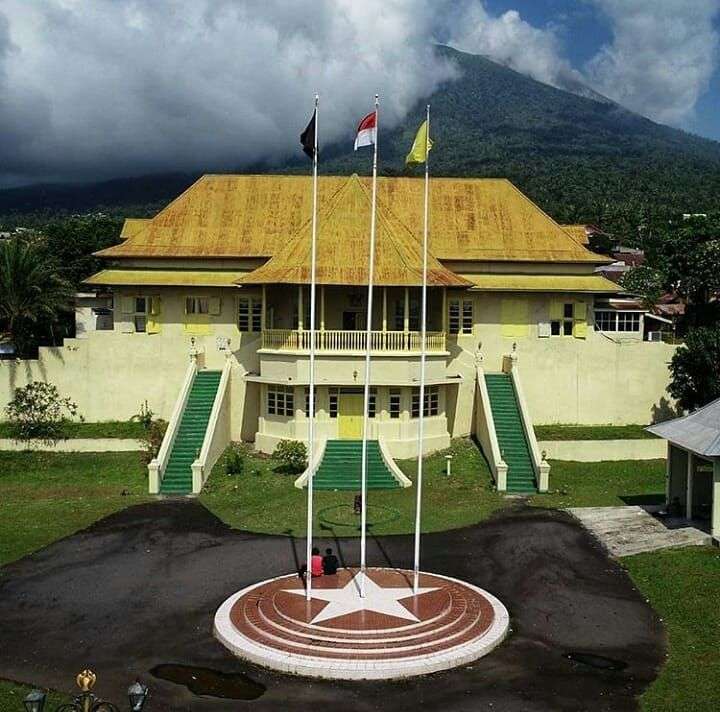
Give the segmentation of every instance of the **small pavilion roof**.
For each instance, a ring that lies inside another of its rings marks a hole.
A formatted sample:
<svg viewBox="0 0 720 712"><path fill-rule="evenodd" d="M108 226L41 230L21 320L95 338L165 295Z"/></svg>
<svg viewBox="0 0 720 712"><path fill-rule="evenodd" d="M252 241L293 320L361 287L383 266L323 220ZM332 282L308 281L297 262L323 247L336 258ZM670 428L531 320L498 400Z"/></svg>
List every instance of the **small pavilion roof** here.
<svg viewBox="0 0 720 712"><path fill-rule="evenodd" d="M685 416L647 427L646 430L665 439L682 448L702 456L713 457L720 457L720 397L707 405Z"/></svg>
<svg viewBox="0 0 720 712"><path fill-rule="evenodd" d="M370 235L371 199L370 192L357 176L353 175L340 186L318 215L317 238L317 283L329 285L355 285L368 283L368 262ZM381 286L421 286L423 265L421 242L379 199L377 209L374 284ZM283 245L268 262L238 280L239 284L271 284L275 283L304 284L310 282L312 222L309 218L298 232ZM470 287L471 283L444 267L433 255L428 254L428 286Z"/></svg>

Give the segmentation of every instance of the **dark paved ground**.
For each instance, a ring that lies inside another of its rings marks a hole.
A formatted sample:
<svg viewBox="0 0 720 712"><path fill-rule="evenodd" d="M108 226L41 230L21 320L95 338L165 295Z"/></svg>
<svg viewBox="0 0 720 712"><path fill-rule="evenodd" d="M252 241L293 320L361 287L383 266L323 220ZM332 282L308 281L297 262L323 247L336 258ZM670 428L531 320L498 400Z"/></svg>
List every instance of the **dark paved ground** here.
<svg viewBox="0 0 720 712"><path fill-rule="evenodd" d="M148 710L371 710L497 710L504 711L636 710L636 697L655 677L664 656L665 643L662 625L625 574L573 520L558 512L527 510L509 514L478 526L424 537L423 569L464 579L497 594L511 612L513 634L498 650L469 667L403 682L330 683L283 676L255 668L233 658L211 636L214 611L227 596L252 582L294 570L303 541L233 532L195 501L168 501L137 506L109 517L86 530L0 570L0 677L71 691L75 674L88 665L99 674L98 692L122 701L127 684L138 674L152 686L153 698ZM253 702L193 696L184 686L152 678L148 670L161 663L183 663L228 672L244 672L267 687L267 693ZM370 541L368 563L412 567L412 539L401 535ZM627 662L624 671L604 670L568 660L563 655L573 650ZM346 564L358 563L358 541L336 541Z"/></svg>

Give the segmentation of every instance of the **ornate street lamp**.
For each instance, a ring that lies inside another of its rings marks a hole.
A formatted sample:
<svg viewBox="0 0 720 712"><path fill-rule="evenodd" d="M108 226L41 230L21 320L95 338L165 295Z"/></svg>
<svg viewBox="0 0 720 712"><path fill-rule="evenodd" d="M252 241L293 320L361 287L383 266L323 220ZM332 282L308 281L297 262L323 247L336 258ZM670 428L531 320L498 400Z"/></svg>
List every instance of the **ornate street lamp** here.
<svg viewBox="0 0 720 712"><path fill-rule="evenodd" d="M81 691L79 695L75 697L71 703L60 705L54 712L120 712L117 706L96 696L91 690L95 684L97 677L93 671L87 669L78 674L76 681ZM149 695L148 687L137 681L128 688L128 696L131 712L141 712ZM40 690L33 690L24 699L25 712L43 712L45 707L47 694Z"/></svg>

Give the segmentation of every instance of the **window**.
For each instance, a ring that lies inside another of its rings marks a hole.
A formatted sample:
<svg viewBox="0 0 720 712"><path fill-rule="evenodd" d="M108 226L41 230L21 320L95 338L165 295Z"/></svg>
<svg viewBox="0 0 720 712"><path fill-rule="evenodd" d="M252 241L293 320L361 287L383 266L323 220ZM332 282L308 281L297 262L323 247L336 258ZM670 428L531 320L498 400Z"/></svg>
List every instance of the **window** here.
<svg viewBox="0 0 720 712"><path fill-rule="evenodd" d="M595 327L597 331L612 332L639 332L641 323L641 312L634 312L611 310L595 310Z"/></svg>
<svg viewBox="0 0 720 712"><path fill-rule="evenodd" d="M401 391L396 389L391 389L389 393L389 417L392 419L396 419L400 418L401 408Z"/></svg>
<svg viewBox="0 0 720 712"><path fill-rule="evenodd" d="M262 327L262 300L251 297L240 297L238 301L238 329L242 332L260 332Z"/></svg>
<svg viewBox="0 0 720 712"><path fill-rule="evenodd" d="M420 331L420 306L418 300L412 298L409 302L408 331ZM405 306L404 299L400 299L395 302L394 324L394 330L399 331L404 331L404 316Z"/></svg>
<svg viewBox="0 0 720 712"><path fill-rule="evenodd" d="M309 386L304 389L305 399L305 408L304 406L305 413L305 417L308 418L310 417L310 400L309 396L310 392ZM318 405L318 400L317 388L314 388L315 395L314 404L315 414L317 417Z"/></svg>
<svg viewBox="0 0 720 712"><path fill-rule="evenodd" d="M185 308L186 314L209 314L209 297L193 297L186 297L186 304Z"/></svg>
<svg viewBox="0 0 720 712"><path fill-rule="evenodd" d="M338 418L338 405L339 393L338 389L330 389L329 394L329 418Z"/></svg>
<svg viewBox="0 0 720 712"><path fill-rule="evenodd" d="M573 336L574 316L574 303L563 303L561 311L562 317L553 319L551 322L551 336Z"/></svg>
<svg viewBox="0 0 720 712"><path fill-rule="evenodd" d="M437 386L430 386L425 388L424 401L424 416L436 416L439 412L439 390ZM420 412L420 388L415 388L412 393L411 414L411 418L419 418Z"/></svg>
<svg viewBox="0 0 720 712"><path fill-rule="evenodd" d="M148 298L143 296L138 296L134 298L134 312L133 319L135 331L139 333L145 333L147 329Z"/></svg>
<svg viewBox="0 0 720 712"><path fill-rule="evenodd" d="M267 393L267 409L268 415L294 416L294 391L292 386L269 386Z"/></svg>
<svg viewBox="0 0 720 712"><path fill-rule="evenodd" d="M368 418L375 418L376 416L377 394L376 389L371 388L370 391L368 401Z"/></svg>
<svg viewBox="0 0 720 712"><path fill-rule="evenodd" d="M471 334L473 326L473 304L472 300L466 299L451 299L448 304L448 325L450 334Z"/></svg>

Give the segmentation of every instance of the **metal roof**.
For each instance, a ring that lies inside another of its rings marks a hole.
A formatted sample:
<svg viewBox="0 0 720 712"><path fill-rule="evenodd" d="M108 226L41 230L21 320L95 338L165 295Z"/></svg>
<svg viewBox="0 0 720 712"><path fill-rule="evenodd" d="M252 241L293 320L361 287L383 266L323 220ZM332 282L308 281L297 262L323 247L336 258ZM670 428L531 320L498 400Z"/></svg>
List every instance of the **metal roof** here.
<svg viewBox="0 0 720 712"><path fill-rule="evenodd" d="M707 405L685 416L647 427L646 430L665 439L678 446L699 455L709 457L720 457L720 397Z"/></svg>

